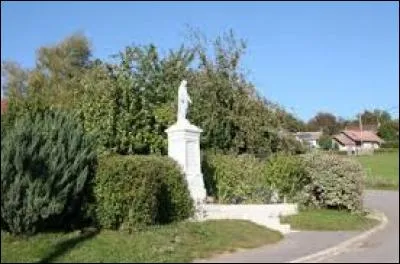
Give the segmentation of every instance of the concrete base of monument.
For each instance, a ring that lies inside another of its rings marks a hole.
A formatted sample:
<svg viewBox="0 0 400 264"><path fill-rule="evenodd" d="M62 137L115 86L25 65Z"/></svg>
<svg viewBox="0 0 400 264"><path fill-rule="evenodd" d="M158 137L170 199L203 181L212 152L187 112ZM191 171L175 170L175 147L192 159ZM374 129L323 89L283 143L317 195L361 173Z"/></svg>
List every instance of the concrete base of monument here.
<svg viewBox="0 0 400 264"><path fill-rule="evenodd" d="M196 221L200 221L222 219L234 219L247 220L280 232L284 234L291 232L290 225L280 223L280 216L294 215L298 213L298 208L297 204L281 203L283 204L242 204L238 205L222 204L203 204L197 207L197 217L195 217Z"/></svg>

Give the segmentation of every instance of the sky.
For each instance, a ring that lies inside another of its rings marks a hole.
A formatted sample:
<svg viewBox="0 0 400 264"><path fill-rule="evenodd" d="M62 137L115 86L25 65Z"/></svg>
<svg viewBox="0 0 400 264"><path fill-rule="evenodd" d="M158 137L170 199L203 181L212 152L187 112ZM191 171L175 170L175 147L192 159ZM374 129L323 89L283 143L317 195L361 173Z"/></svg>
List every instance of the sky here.
<svg viewBox="0 0 400 264"><path fill-rule="evenodd" d="M74 32L83 32L91 41L94 57L105 59L131 44L146 44L153 43L162 50L179 47L184 41L188 26L197 28L209 38L214 38L232 28L237 36L247 41L247 49L242 66L249 74L249 80L253 82L261 95L283 106L297 117L307 121L320 111L329 112L344 118L352 118L365 109L378 108L388 110L393 116L398 117L399 97L399 4L395 2L221 2L190 2L93 2L7 2L1 1L1 60L13 60L25 67L33 67L35 62L35 52L40 46L55 44Z"/></svg>

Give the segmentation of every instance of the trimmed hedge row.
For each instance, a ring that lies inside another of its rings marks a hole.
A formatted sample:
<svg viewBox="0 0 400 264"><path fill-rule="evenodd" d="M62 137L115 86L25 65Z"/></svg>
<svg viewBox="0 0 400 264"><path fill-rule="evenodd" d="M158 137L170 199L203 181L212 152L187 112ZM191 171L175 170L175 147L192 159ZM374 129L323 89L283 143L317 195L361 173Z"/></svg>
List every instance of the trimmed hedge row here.
<svg viewBox="0 0 400 264"><path fill-rule="evenodd" d="M269 158L266 164L264 174L265 179L268 186L270 186L278 192L279 196L279 200L283 201L286 197L288 202L295 202L297 194L302 190L304 186L310 182L310 178L308 177L306 168L304 164L299 156L277 154Z"/></svg>
<svg viewBox="0 0 400 264"><path fill-rule="evenodd" d="M207 153L203 153L202 162L202 169L204 176L205 185L208 195L213 196L217 199L219 203L237 204L238 203L267 203L271 200L272 193L271 189L267 186L263 175L264 169L264 162L250 155L235 156Z"/></svg>
<svg viewBox="0 0 400 264"><path fill-rule="evenodd" d="M381 144L381 148L386 149L398 149L399 147L399 140L396 140L392 141L387 141Z"/></svg>
<svg viewBox="0 0 400 264"><path fill-rule="evenodd" d="M251 156L245 156L241 157L215 154L205 156L203 160L203 171L205 178L205 183L208 194L214 196L219 203L269 203L273 201L282 202L286 196L288 202L296 202L305 207L344 209L356 212L362 208L362 195L364 187L365 173L362 167L356 160L331 153L316 152L297 156L279 154L271 157L266 161L259 160ZM274 195L277 191L278 197Z"/></svg>
<svg viewBox="0 0 400 264"><path fill-rule="evenodd" d="M375 148L374 153L388 153L399 152L399 148L378 148L380 149L376 149Z"/></svg>
<svg viewBox="0 0 400 264"><path fill-rule="evenodd" d="M113 229L124 229L130 231L141 228L147 225L167 223L182 220L192 216L194 211L193 204L186 182L180 169L174 161L167 157L157 156L128 156L113 155L102 157L99 161L99 165L95 181L95 192L97 207L97 218L101 227Z"/></svg>

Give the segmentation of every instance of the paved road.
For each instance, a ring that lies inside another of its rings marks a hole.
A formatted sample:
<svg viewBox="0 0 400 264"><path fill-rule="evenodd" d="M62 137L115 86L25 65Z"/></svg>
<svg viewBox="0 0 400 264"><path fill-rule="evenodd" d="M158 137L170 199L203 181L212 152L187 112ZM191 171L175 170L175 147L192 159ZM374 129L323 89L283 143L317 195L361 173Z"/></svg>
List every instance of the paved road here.
<svg viewBox="0 0 400 264"><path fill-rule="evenodd" d="M281 242L274 245L270 245L250 250L220 256L207 260L196 260L195 263L267 263L288 262L296 259L336 245L361 233L359 232L319 232L308 231L304 232L296 232L288 234ZM380 231L369 238L367 242L352 248L347 252L329 259L323 260L326 262L376 262L380 263L399 262L399 192L391 191L367 191L365 198L365 207L379 210L385 213L389 220L388 224L384 230Z"/></svg>
<svg viewBox="0 0 400 264"><path fill-rule="evenodd" d="M370 237L364 242L351 248L346 252L334 257L326 259L322 262L331 263L399 263L399 192L391 191L368 191L365 200L366 207L378 209L386 215L389 221L385 229L376 233Z"/></svg>

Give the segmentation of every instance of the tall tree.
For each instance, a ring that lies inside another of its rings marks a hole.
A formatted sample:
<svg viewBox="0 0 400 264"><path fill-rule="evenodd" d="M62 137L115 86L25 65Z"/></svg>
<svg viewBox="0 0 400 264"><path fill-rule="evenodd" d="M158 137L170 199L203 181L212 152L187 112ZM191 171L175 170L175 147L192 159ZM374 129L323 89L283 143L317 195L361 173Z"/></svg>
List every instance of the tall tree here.
<svg viewBox="0 0 400 264"><path fill-rule="evenodd" d="M90 58L91 52L89 41L85 36L79 33L75 33L56 44L52 46L44 47L39 48L37 52L36 67L32 70L29 81L29 86L35 93L39 93L43 97L50 103L58 107L72 108L77 99L76 94L81 87L79 82L91 64Z"/></svg>
<svg viewBox="0 0 400 264"><path fill-rule="evenodd" d="M1 77L2 81L1 83L2 95L6 95L13 94L18 96L22 96L26 94L28 87L28 82L29 72L27 69L23 69L17 62L11 61L3 61L1 64Z"/></svg>
<svg viewBox="0 0 400 264"><path fill-rule="evenodd" d="M330 113L324 112L318 112L316 116L309 121L307 125L309 129L310 130L315 131L322 130L324 134L329 135L333 135L339 132L340 130L340 125L337 120L336 116Z"/></svg>

